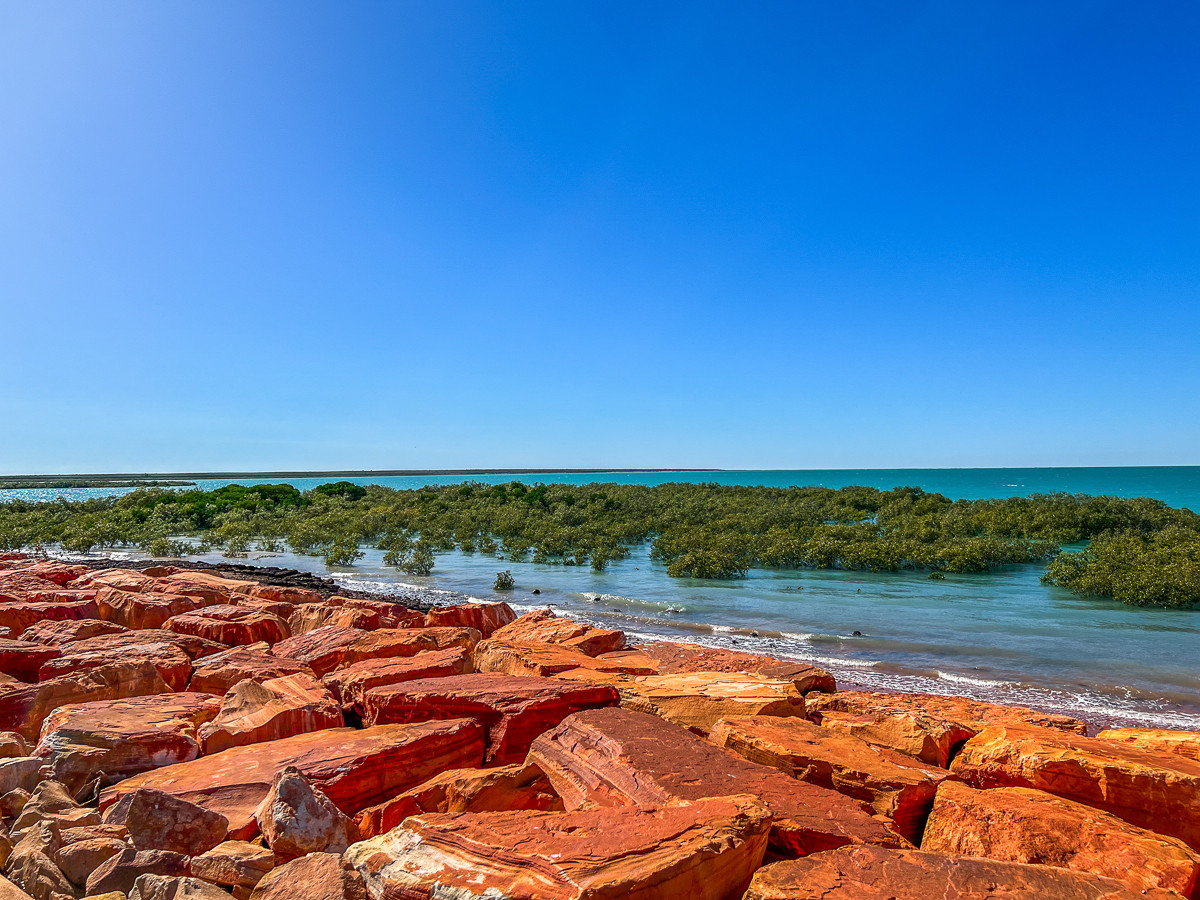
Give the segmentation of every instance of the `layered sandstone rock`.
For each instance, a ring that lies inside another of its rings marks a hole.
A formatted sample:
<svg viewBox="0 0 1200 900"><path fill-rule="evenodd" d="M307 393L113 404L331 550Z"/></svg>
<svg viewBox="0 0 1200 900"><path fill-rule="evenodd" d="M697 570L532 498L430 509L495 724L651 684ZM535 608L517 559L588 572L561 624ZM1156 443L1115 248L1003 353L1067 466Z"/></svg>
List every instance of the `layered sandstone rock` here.
<svg viewBox="0 0 1200 900"><path fill-rule="evenodd" d="M466 627L478 630L484 638L490 637L495 631L515 621L517 617L509 605L504 602L487 603L476 602L471 603L432 608L424 617L426 625L430 627Z"/></svg>
<svg viewBox="0 0 1200 900"><path fill-rule="evenodd" d="M1135 728L1121 728L1099 731L1097 738L1112 741L1139 749L1157 753L1174 753L1200 762L1200 732Z"/></svg>
<svg viewBox="0 0 1200 900"><path fill-rule="evenodd" d="M388 629L421 627L425 621L425 616L421 613L407 608L398 603L385 600L333 597L328 602L340 601L341 606L347 609L367 611L375 613L378 618L378 627Z"/></svg>
<svg viewBox="0 0 1200 900"><path fill-rule="evenodd" d="M311 853L322 852L341 853L359 838L357 827L321 790L314 788L299 769L289 766L276 774L269 792L255 815L265 841L278 861L285 862Z"/></svg>
<svg viewBox="0 0 1200 900"><path fill-rule="evenodd" d="M470 651L480 639L479 632L473 629L455 628L385 629L373 632L338 626L326 626L282 642L273 648L274 655L305 663L320 677L334 670L365 660L413 656L422 651L464 647Z"/></svg>
<svg viewBox="0 0 1200 900"><path fill-rule="evenodd" d="M905 714L884 714L874 715L825 711L817 716L822 727L855 737L876 746L889 748L943 768L948 767L953 752L976 732L953 723Z"/></svg>
<svg viewBox="0 0 1200 900"><path fill-rule="evenodd" d="M463 717L474 719L484 725L488 734L486 759L495 765L522 761L532 740L573 713L585 709L617 705L617 692L608 686L566 682L552 678L518 677L492 673L426 679L372 688L364 696L364 721L370 724L404 723Z"/></svg>
<svg viewBox="0 0 1200 900"><path fill-rule="evenodd" d="M862 803L825 788L795 780L771 768L757 765L716 747L678 726L645 714L619 709L602 709L578 713L565 720L557 729L534 740L527 760L542 769L569 811L588 805L608 806L631 805L647 808L744 792L757 796L773 815L772 841L781 852L803 854L866 841L892 846L908 846L881 818L873 817Z"/></svg>
<svg viewBox="0 0 1200 900"><path fill-rule="evenodd" d="M648 642L637 647L638 652L655 661L658 674L680 674L692 672L709 672L742 673L776 681L791 681L802 695L811 691L832 692L837 689L833 676L825 670L802 662L776 659L772 657L740 651L707 647L695 644L670 642Z"/></svg>
<svg viewBox="0 0 1200 900"><path fill-rule="evenodd" d="M1026 788L1002 788L980 791L954 781L941 784L920 845L923 850L1006 861L1050 865L1112 878L1139 892L1161 887L1191 897L1200 873L1200 856L1181 841L1133 826L1115 816L1069 800Z"/></svg>
<svg viewBox="0 0 1200 900"><path fill-rule="evenodd" d="M84 573L68 584L73 588L94 588L111 587L126 591L139 592L148 588L155 583L155 579L134 570L113 568L111 569L99 569Z"/></svg>
<svg viewBox="0 0 1200 900"><path fill-rule="evenodd" d="M290 659L277 657L271 654L265 644L233 648L197 659L193 664L191 678L188 684L189 690L223 695L231 688L243 681L261 682L296 674L316 675L306 664Z"/></svg>
<svg viewBox="0 0 1200 900"><path fill-rule="evenodd" d="M63 677L109 665L116 659L137 660L149 662L173 691L185 691L192 673L192 660L183 646L174 640L172 633L155 630L139 630L99 636L76 641L62 649L62 654L41 666L39 674L42 681Z"/></svg>
<svg viewBox="0 0 1200 900"><path fill-rule="evenodd" d="M303 733L344 726L345 722L340 705L326 687L309 674L298 673L261 682L245 680L232 687L221 701L219 712L199 730L205 753L211 754L234 747L276 740Z"/></svg>
<svg viewBox="0 0 1200 900"><path fill-rule="evenodd" d="M288 765L295 766L348 816L395 796L446 769L481 765L485 740L482 728L473 721L460 719L411 725L389 725L363 729L328 729L265 743L239 747L130 778L102 792L99 803L103 810L142 787L158 789L225 815L230 822L228 839L249 839L259 831L253 814L266 796L276 772Z"/></svg>
<svg viewBox="0 0 1200 900"><path fill-rule="evenodd" d="M114 588L104 588L97 593L96 601L101 619L133 629L154 629L162 627L171 617L203 608L205 604L201 598L184 595L125 591Z"/></svg>
<svg viewBox="0 0 1200 900"><path fill-rule="evenodd" d="M19 634L38 622L100 618L99 610L95 600L66 600L61 602L16 602L0 603L0 628L7 628L11 634Z"/></svg>
<svg viewBox="0 0 1200 900"><path fill-rule="evenodd" d="M912 850L896 850L864 846L834 850L800 859L775 862L761 868L754 877L743 900L930 900L934 898L957 898L963 900L1030 900L1038 897L1065 900L1145 900L1144 896L1111 879L1047 866L955 857ZM1159 900L1168 900L1168 896L1159 895Z"/></svg>
<svg viewBox="0 0 1200 900"><path fill-rule="evenodd" d="M868 803L875 811L892 819L898 832L914 843L918 842L938 785L950 776L948 772L887 749L875 747L853 737L828 731L805 720L762 717L739 717L721 720L709 735L713 743L737 753L748 760L773 767L795 778L835 790Z"/></svg>
<svg viewBox="0 0 1200 900"><path fill-rule="evenodd" d="M747 796L646 810L631 807L598 809L568 813L511 812L416 815L388 833L352 846L344 857L362 873L372 896L482 898L512 897L558 900L607 897L719 900L739 896L764 856L769 816Z"/></svg>
<svg viewBox="0 0 1200 900"><path fill-rule="evenodd" d="M636 654L624 651L592 657L572 648L559 644L527 642L521 643L509 640L493 639L483 641L474 650L475 669L480 672L497 672L507 674L545 677L576 669L585 669L601 672L635 675L654 674L655 670L651 661Z"/></svg>
<svg viewBox="0 0 1200 900"><path fill-rule="evenodd" d="M250 900L369 900L362 876L341 855L326 853L314 853L276 868L261 880L250 896Z"/></svg>
<svg viewBox="0 0 1200 900"><path fill-rule="evenodd" d="M0 638L0 672L7 674L23 682L34 682L38 680L38 672L42 665L61 655L61 650L56 647L19 640Z"/></svg>
<svg viewBox="0 0 1200 900"><path fill-rule="evenodd" d="M193 876L214 884L231 887L254 888L276 865L275 855L270 849L253 843L238 841L225 841L205 852L192 858L189 865L189 870Z"/></svg>
<svg viewBox="0 0 1200 900"><path fill-rule="evenodd" d="M134 889L134 883L143 875L157 875L171 877L185 877L188 869L188 858L178 853L160 850L137 851L130 849L115 855L104 862L88 877L85 890L88 895L98 895L114 892L128 894Z"/></svg>
<svg viewBox="0 0 1200 900"><path fill-rule="evenodd" d="M287 622L270 613L255 609L226 604L221 604L175 616L167 620L161 627L182 634L192 635L230 646L238 646L263 642L273 645L290 637L290 632Z"/></svg>
<svg viewBox="0 0 1200 900"><path fill-rule="evenodd" d="M99 774L106 785L155 768L196 759L200 750L199 729L219 712L221 700L213 695L196 693L165 693L160 695L63 705L47 717L34 755L46 760L54 778L76 791Z"/></svg>
<svg viewBox="0 0 1200 900"><path fill-rule="evenodd" d="M68 644L94 637L116 633L126 630L123 626L100 619L80 619L76 620L43 621L34 624L19 635L21 640L53 646L62 647Z"/></svg>
<svg viewBox="0 0 1200 900"><path fill-rule="evenodd" d="M138 851L159 850L192 856L206 852L222 842L229 824L226 818L220 814L162 791L143 788L128 793L104 813L105 824L124 825L131 843Z"/></svg>
<svg viewBox="0 0 1200 900"><path fill-rule="evenodd" d="M444 650L424 651L413 656L363 660L328 673L322 680L346 710L353 709L360 717L364 711L363 701L367 691L375 687L429 678L437 678L472 673L471 655L465 647L455 647Z"/></svg>
<svg viewBox="0 0 1200 900"><path fill-rule="evenodd" d="M1111 812L1134 825L1180 839L1194 849L1200 849L1200 766L1200 762L1172 753L1157 753L1105 739L1088 738L1044 728L998 725L983 730L964 745L952 764L950 770L975 787L1030 787Z"/></svg>
<svg viewBox="0 0 1200 900"><path fill-rule="evenodd" d="M293 637L305 634L318 629L332 626L370 631L381 627L382 621L379 613L373 610L321 603L305 605L294 610L288 619L289 627ZM416 625L423 624L424 619L422 615Z"/></svg>
<svg viewBox="0 0 1200 900"><path fill-rule="evenodd" d="M605 629L559 617L549 610L540 610L528 613L493 631L491 635L499 640L521 643L545 643L560 644L592 657L625 648L625 635L621 631Z"/></svg>

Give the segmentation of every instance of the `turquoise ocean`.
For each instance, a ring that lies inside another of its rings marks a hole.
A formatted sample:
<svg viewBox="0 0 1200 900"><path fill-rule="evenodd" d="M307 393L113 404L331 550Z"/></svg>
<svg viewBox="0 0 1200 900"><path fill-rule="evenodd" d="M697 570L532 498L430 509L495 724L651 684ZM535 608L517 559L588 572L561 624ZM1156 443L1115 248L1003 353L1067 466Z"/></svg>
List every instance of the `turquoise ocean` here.
<svg viewBox="0 0 1200 900"><path fill-rule="evenodd" d="M830 669L842 682L866 687L954 694L1073 713L1095 723L1200 729L1200 610L1134 609L1113 601L1081 597L1040 583L1041 565L1013 566L984 575L951 575L933 582L922 572L888 574L830 571L752 571L748 578L730 581L674 579L641 548L604 572L454 553L439 554L433 575L419 579L382 566L382 553L372 550L354 567L327 571L322 560L290 554L253 554L248 561L329 574L349 587L391 592L415 588L456 592L494 600L492 585L497 570L511 569L517 589L502 596L520 611L551 606L561 613L624 629L633 638L687 640L808 660ZM1200 510L1200 467L942 469L564 473L474 476L406 476L348 480L405 488L471 481L667 483L688 482L782 486L914 486L956 498L995 498L1054 492L1154 497L1170 505ZM0 499L48 500L122 493L120 489L2 491ZM330 479L285 479L303 490ZM229 480L199 482L207 490Z"/></svg>

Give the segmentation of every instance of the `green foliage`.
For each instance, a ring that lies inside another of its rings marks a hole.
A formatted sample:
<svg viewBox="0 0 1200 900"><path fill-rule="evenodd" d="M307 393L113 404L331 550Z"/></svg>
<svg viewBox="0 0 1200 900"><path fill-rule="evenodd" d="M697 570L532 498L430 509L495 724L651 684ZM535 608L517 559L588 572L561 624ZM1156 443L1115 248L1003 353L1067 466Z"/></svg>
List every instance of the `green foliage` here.
<svg viewBox="0 0 1200 900"><path fill-rule="evenodd" d="M1067 588L1077 593L1110 596L1127 604L1145 606L1190 607L1200 602L1200 532L1176 526L1144 535L1129 531L1102 535L1081 552L1063 552L1050 561L1042 581Z"/></svg>
<svg viewBox="0 0 1200 900"><path fill-rule="evenodd" d="M159 537L151 541L146 548L150 556L155 557L177 558L196 553L196 549L190 542L175 540L164 537Z"/></svg>
<svg viewBox="0 0 1200 900"><path fill-rule="evenodd" d="M497 573L493 588L498 591L510 591L514 589L515 584L514 579L510 570L506 570Z"/></svg>
<svg viewBox="0 0 1200 900"><path fill-rule="evenodd" d="M358 501L366 495L366 488L344 480L339 482L323 484L312 489L314 495L333 497L340 497L352 501Z"/></svg>
<svg viewBox="0 0 1200 900"><path fill-rule="evenodd" d="M343 535L333 540L326 548L324 554L324 560L327 566L351 566L364 555L356 538L350 535Z"/></svg>

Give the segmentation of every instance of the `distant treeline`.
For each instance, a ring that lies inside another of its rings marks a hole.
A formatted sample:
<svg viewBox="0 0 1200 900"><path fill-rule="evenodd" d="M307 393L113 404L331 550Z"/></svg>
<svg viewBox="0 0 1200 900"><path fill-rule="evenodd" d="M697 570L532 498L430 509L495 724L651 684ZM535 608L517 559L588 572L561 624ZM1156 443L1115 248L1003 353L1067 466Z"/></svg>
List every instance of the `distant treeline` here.
<svg viewBox="0 0 1200 900"><path fill-rule="evenodd" d="M0 490L17 489L47 489L133 487L137 488L194 486L195 482L189 481L167 480L120 480L86 479L50 480L38 479L0 479Z"/></svg>
<svg viewBox="0 0 1200 900"><path fill-rule="evenodd" d="M604 568L644 541L672 577L737 578L754 568L888 571L983 572L1012 563L1047 562L1044 580L1080 593L1110 596L1129 604L1186 607L1200 602L1200 515L1153 500L1054 494L1009 499L956 501L912 487L883 491L866 487L785 489L704 484L624 485L462 484L403 490L336 482L303 493L290 485L230 485L211 492L143 489L118 498L30 503L16 500L0 503L0 547L11 549L56 545L75 551L136 544L156 555L175 555L204 547L237 556L255 547L324 556L330 564L353 564L366 544L385 550L385 563L411 573L428 574L440 551L495 553L514 560ZM1063 551L1061 546L1086 543L1083 551Z"/></svg>

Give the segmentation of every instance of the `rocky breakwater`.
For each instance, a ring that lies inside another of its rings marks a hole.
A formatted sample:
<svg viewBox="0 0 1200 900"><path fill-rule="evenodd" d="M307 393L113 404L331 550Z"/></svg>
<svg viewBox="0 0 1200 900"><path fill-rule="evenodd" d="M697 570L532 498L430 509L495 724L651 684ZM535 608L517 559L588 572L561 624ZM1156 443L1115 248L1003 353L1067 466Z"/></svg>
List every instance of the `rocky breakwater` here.
<svg viewBox="0 0 1200 900"><path fill-rule="evenodd" d="M1036 711L926 695L840 692L827 672L798 662L665 641L628 647L625 634L537 611L518 618L507 605L473 602L422 611L375 598L341 596L271 574L272 583L167 567L98 570L7 554L0 557L0 729L0 900L221 900L348 900L606 898L731 900L1046 896L1099 900L1197 898L1200 869L1200 735L1123 729L1090 736L1084 723Z"/></svg>

